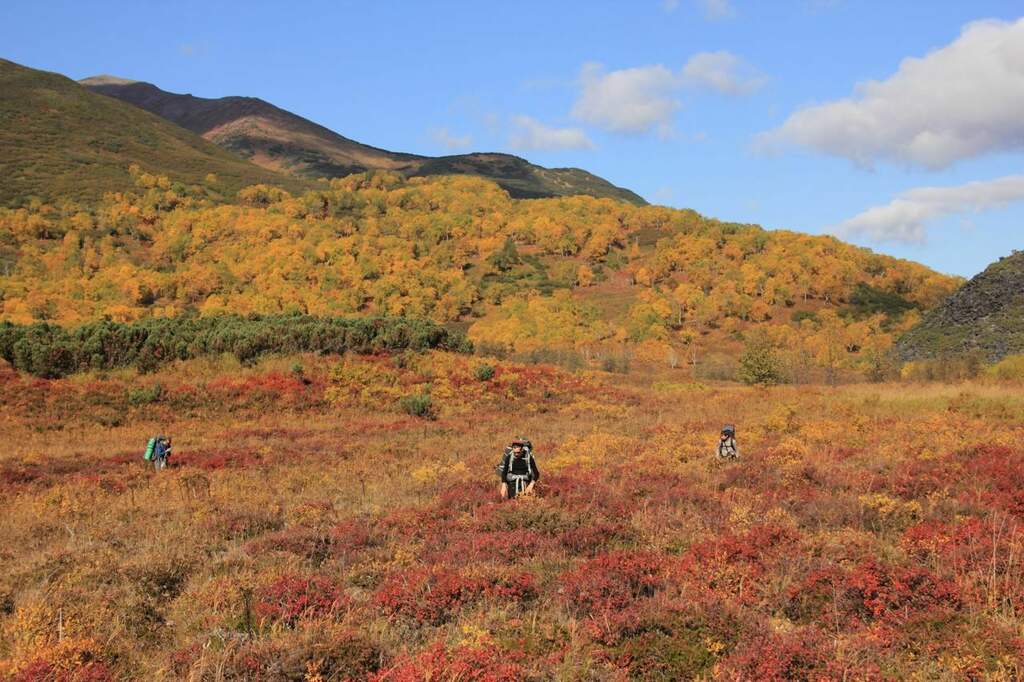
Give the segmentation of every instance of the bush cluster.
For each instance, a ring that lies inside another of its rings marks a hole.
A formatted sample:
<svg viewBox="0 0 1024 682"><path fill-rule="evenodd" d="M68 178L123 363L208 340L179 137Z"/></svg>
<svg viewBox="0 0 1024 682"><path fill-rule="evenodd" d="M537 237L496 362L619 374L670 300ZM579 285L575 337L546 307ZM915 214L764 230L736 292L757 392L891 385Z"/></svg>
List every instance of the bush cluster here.
<svg viewBox="0 0 1024 682"><path fill-rule="evenodd" d="M403 318L335 318L298 315L250 316L224 315L207 317L154 318L131 323L99 321L73 329L42 323L25 326L6 322L0 323L0 356L17 369L45 378L57 378L82 370L133 366L142 371L153 371L165 363L208 355L231 354L246 364L264 355L278 353L316 352L329 353L376 353L381 351L440 349L467 352L472 348L464 336L429 321Z"/></svg>

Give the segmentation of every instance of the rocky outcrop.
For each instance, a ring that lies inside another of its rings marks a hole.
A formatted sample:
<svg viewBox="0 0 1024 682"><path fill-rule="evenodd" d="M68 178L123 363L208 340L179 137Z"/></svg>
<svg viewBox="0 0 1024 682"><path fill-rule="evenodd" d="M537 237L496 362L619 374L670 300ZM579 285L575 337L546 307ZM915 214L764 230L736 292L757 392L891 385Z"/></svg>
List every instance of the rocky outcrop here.
<svg viewBox="0 0 1024 682"><path fill-rule="evenodd" d="M1000 259L955 292L945 302L929 312L921 322L899 339L894 348L894 356L902 362L977 354L992 363L1010 354L1024 353L1024 251L1014 251L1011 255Z"/></svg>

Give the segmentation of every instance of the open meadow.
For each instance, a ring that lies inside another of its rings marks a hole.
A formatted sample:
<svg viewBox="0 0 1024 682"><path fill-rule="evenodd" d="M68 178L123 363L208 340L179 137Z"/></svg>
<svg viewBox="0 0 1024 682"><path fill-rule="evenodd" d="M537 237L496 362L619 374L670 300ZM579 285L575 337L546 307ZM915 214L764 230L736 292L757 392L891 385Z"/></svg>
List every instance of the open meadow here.
<svg viewBox="0 0 1024 682"><path fill-rule="evenodd" d="M0 11L0 682L231 682L1024 681L1024 229L1024 17L1020 0L913 2L654 0L639 2L248 3L3 0Z"/></svg>
<svg viewBox="0 0 1024 682"><path fill-rule="evenodd" d="M176 363L156 375L120 370L45 380L0 367L0 678L19 680L181 679L320 680L928 679L1020 679L1024 674L1021 613L1024 608L1024 395L1019 384L988 383L754 387L666 379L559 369L432 351L343 358L296 354L242 366L227 359L205 358ZM502 503L494 473L503 445L520 434L532 439L542 474L536 497ZM155 474L140 459L147 438L157 432L174 437L172 468ZM736 423L742 460L724 465L712 456L719 428L726 422Z"/></svg>

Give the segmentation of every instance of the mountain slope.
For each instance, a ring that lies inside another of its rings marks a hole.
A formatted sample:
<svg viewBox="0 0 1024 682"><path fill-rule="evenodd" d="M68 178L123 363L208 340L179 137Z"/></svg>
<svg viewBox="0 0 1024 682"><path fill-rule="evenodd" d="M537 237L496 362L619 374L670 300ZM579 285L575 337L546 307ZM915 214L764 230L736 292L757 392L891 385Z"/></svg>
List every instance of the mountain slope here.
<svg viewBox="0 0 1024 682"><path fill-rule="evenodd" d="M89 216L45 206L0 211L0 321L79 323L103 319L128 321L193 312L200 315L297 312L325 317L402 316L455 325L477 343L498 353L568 353L620 363L625 347L643 362L676 362L682 357L712 378L729 377L751 330L765 331L787 375L805 382L819 373L874 371L895 337L961 283L914 263L881 256L829 238L720 222L692 212L581 196L515 201L494 182L462 174L411 179L394 172L351 175L319 190L294 196L267 186L240 193L236 205L172 200L179 188L112 195Z"/></svg>
<svg viewBox="0 0 1024 682"><path fill-rule="evenodd" d="M80 82L96 92L131 103L192 131L267 168L310 178L339 177L369 170L393 170L412 176L459 174L475 175L494 180L515 198L535 198L583 194L617 199L640 205L647 203L638 195L581 169L569 168L547 169L512 155L495 153L478 153L440 157L428 157L388 151L357 142L310 121L257 98L233 96L213 99L167 92L149 83L121 79L109 76L86 78Z"/></svg>
<svg viewBox="0 0 1024 682"><path fill-rule="evenodd" d="M894 349L896 356L905 361L979 353L989 361L996 361L1010 354L1024 353L1024 251L1016 251L987 268L954 293L943 303L928 313L923 320L900 339Z"/></svg>
<svg viewBox="0 0 1024 682"><path fill-rule="evenodd" d="M0 206L21 203L32 196L47 201L63 200L94 201L109 191L122 190L132 185L128 166L138 163L144 170L189 184L201 184L209 173L217 175L216 190L232 196L241 187L257 183L274 183L297 189L304 184L300 179L287 177L256 166L190 132L128 104L98 95L62 75L31 69L0 58L0 178Z"/></svg>

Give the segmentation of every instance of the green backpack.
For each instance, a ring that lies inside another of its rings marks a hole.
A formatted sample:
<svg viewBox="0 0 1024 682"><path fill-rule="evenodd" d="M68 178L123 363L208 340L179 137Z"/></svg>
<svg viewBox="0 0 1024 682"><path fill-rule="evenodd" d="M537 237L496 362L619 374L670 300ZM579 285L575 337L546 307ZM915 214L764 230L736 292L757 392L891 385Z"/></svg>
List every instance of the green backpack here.
<svg viewBox="0 0 1024 682"><path fill-rule="evenodd" d="M156 437L151 437L148 441L144 456L144 461L151 461L155 447L156 441L157 441Z"/></svg>

